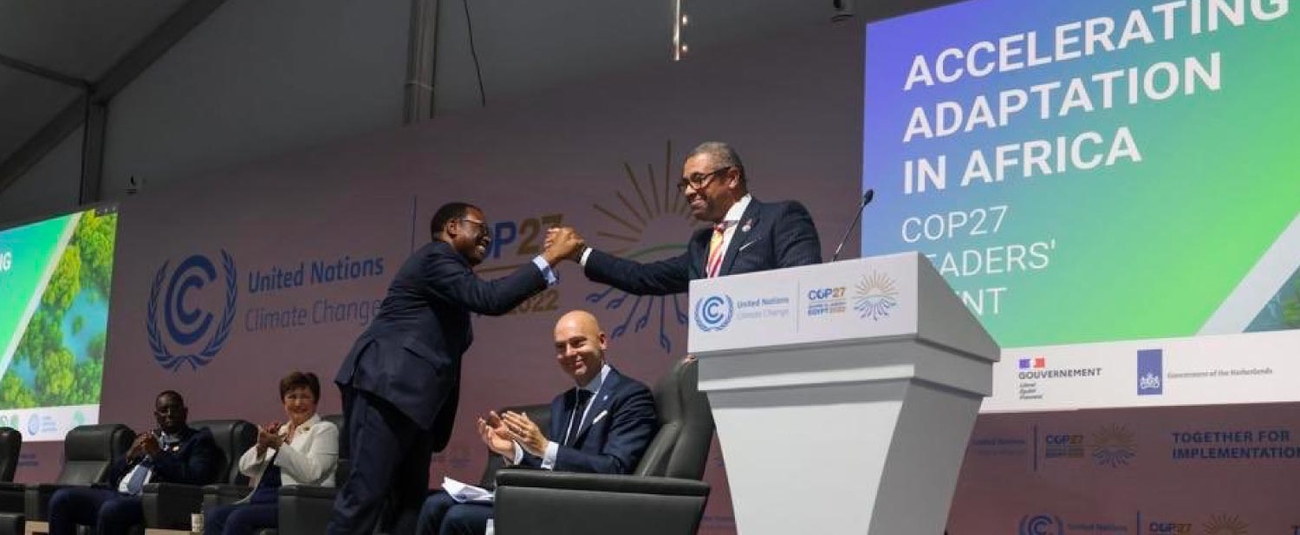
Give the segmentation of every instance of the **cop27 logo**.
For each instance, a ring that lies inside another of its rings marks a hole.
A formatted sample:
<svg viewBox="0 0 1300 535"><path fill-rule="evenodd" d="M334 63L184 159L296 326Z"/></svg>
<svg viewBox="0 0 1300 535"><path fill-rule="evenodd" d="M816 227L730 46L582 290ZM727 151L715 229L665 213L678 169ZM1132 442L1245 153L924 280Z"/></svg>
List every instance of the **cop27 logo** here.
<svg viewBox="0 0 1300 535"><path fill-rule="evenodd" d="M874 322L889 315L891 310L897 305L898 290L895 280L888 275L873 271L872 273L863 276L855 287L853 309L858 312L860 318L869 318Z"/></svg>
<svg viewBox="0 0 1300 535"><path fill-rule="evenodd" d="M733 303L729 296L712 295L704 298L697 302L694 311L694 320L702 332L721 331L728 326L732 318L734 311Z"/></svg>
<svg viewBox="0 0 1300 535"><path fill-rule="evenodd" d="M187 363L193 370L208 364L222 348L230 333L234 321L237 295L237 279L235 263L231 255L222 249L221 257L224 280L224 308L218 315L194 305L195 299L186 299L191 291L200 292L206 285L218 285L218 272L212 261L205 256L195 254L178 263L168 278L168 261L163 263L155 276L150 293L146 325L149 344L157 363L166 370L175 371ZM160 295L163 302L162 319L169 341L178 348L193 347L203 341L201 348L194 352L179 351L173 353L163 338L158 325Z"/></svg>

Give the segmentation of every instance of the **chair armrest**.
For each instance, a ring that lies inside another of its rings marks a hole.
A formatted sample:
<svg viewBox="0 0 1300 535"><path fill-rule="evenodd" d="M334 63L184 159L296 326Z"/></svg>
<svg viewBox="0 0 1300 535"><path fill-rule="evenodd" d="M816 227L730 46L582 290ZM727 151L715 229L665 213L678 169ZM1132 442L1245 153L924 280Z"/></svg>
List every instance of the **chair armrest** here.
<svg viewBox="0 0 1300 535"><path fill-rule="evenodd" d="M280 488L278 497L279 519L278 533L289 535L317 535L325 532L334 510L334 501L338 488L300 485L289 485Z"/></svg>
<svg viewBox="0 0 1300 535"><path fill-rule="evenodd" d="M337 493L337 487L327 487L303 485L289 485L283 486L279 489L279 494L282 499L287 496L309 499L316 499L333 500Z"/></svg>
<svg viewBox="0 0 1300 535"><path fill-rule="evenodd" d="M150 483L144 486L141 496L146 527L156 529L189 530L191 514L201 512L204 495L203 487L192 485L169 483Z"/></svg>
<svg viewBox="0 0 1300 535"><path fill-rule="evenodd" d="M207 485L201 488L203 492L202 511L206 513L217 507L234 503L242 499L251 493L253 489L245 485L221 484L215 485Z"/></svg>
<svg viewBox="0 0 1300 535"><path fill-rule="evenodd" d="M50 499L55 492L64 488L71 488L85 485L75 485L44 483L26 485L24 513L27 521L48 521Z"/></svg>
<svg viewBox="0 0 1300 535"><path fill-rule="evenodd" d="M557 472L540 470L504 469L497 473L497 486L533 487L601 492L648 494L657 495L708 496L710 489L709 485L700 481L685 479L643 476Z"/></svg>
<svg viewBox="0 0 1300 535"><path fill-rule="evenodd" d="M25 517L20 513L0 513L0 535L23 535L25 532Z"/></svg>
<svg viewBox="0 0 1300 535"><path fill-rule="evenodd" d="M22 515L25 511L25 493L26 485L12 482L0 482L0 513L6 513Z"/></svg>
<svg viewBox="0 0 1300 535"><path fill-rule="evenodd" d="M625 475L586 474L511 469L498 472L494 516L496 534L513 535L536 533L563 533L567 535L606 535L613 532L622 535L694 535L699 528L710 489L707 484L697 480Z"/></svg>

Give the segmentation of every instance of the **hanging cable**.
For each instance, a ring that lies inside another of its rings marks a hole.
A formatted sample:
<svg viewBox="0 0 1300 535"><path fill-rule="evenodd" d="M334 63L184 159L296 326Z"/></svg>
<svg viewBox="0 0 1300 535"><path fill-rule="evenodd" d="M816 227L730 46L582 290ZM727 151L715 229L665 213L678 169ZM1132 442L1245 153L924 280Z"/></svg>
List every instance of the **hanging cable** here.
<svg viewBox="0 0 1300 535"><path fill-rule="evenodd" d="M469 39L469 45L474 64L480 94L481 106L486 107L486 100L480 64L474 43L473 31L471 18L468 4L468 0L463 0L463 4L466 17L466 21Z"/></svg>

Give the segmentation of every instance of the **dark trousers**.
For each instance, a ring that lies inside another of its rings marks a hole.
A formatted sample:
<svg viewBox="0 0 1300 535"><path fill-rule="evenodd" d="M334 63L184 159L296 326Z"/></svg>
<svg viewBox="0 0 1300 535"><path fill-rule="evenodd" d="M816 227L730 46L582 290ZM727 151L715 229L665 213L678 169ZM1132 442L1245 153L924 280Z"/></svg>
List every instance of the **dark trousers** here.
<svg viewBox="0 0 1300 535"><path fill-rule="evenodd" d="M467 503L457 503L443 490L426 499L420 512L417 535L483 535L486 531L487 520L492 517L492 508L491 504Z"/></svg>
<svg viewBox="0 0 1300 535"><path fill-rule="evenodd" d="M135 496L126 496L114 490L99 488L72 487L58 490L51 496L49 519L50 535L75 535L78 525L94 526L96 534L107 535L126 535L133 527L143 523L143 510L141 497Z"/></svg>
<svg viewBox="0 0 1300 535"><path fill-rule="evenodd" d="M370 393L348 388L343 390L345 425L351 460L351 474L337 494L333 513L327 533L334 535L370 534L378 524L386 534L408 535L414 532L416 519L428 490L429 469L433 451L433 437L390 403Z"/></svg>
<svg viewBox="0 0 1300 535"><path fill-rule="evenodd" d="M278 524L278 503L249 503L225 505L214 509L205 514L204 531L205 535L252 535L262 528L276 528Z"/></svg>

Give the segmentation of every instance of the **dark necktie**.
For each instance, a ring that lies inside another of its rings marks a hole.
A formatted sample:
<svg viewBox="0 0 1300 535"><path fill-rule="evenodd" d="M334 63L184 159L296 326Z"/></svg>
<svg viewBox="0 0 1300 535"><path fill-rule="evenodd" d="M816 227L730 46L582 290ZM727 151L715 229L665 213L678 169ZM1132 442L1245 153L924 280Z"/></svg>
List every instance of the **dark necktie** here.
<svg viewBox="0 0 1300 535"><path fill-rule="evenodd" d="M571 445L576 440L583 418L585 410L594 393L584 389L577 389L577 398L573 412L571 416L568 435L565 439L564 445Z"/></svg>

